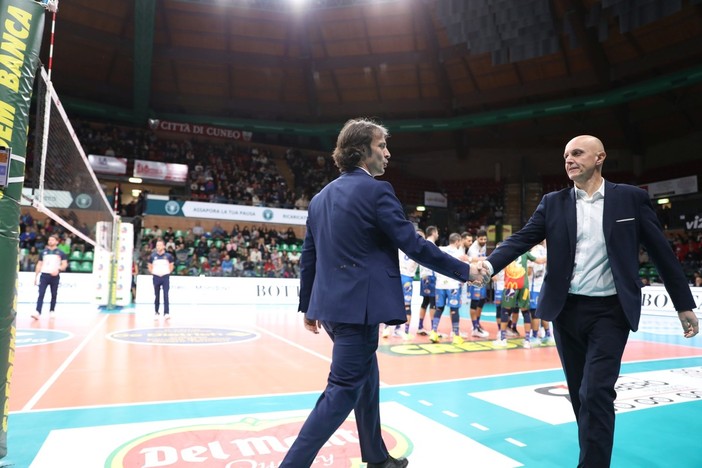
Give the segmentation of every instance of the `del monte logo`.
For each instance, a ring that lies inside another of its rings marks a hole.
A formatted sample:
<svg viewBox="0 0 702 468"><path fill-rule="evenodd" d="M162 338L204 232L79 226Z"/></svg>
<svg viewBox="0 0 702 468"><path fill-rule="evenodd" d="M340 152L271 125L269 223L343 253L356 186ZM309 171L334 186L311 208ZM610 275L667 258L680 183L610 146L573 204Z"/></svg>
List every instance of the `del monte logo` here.
<svg viewBox="0 0 702 468"><path fill-rule="evenodd" d="M187 467L228 468L278 467L295 439L306 418L300 417L275 420L262 420L251 417L229 424L212 424L177 427L139 436L116 449L105 462L105 468L122 468L141 467L145 468L166 467L182 468ZM350 418L344 422L319 452L312 466L323 466L343 468L360 468L362 464L356 422ZM413 449L409 439L401 433L387 426L382 426L382 436L388 448L394 456L408 456Z"/></svg>

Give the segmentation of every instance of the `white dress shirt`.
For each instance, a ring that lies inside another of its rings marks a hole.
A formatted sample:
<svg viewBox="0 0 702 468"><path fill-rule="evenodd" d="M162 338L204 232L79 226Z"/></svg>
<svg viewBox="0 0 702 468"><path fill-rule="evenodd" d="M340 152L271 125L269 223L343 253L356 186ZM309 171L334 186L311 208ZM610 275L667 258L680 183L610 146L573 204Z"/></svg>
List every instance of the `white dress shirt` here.
<svg viewBox="0 0 702 468"><path fill-rule="evenodd" d="M573 274L570 284L569 293L574 294L599 297L615 295L616 291L607 253L603 227L603 214L605 191L605 183L604 178L599 188L590 198L586 191L574 187L576 198L577 226L575 256Z"/></svg>

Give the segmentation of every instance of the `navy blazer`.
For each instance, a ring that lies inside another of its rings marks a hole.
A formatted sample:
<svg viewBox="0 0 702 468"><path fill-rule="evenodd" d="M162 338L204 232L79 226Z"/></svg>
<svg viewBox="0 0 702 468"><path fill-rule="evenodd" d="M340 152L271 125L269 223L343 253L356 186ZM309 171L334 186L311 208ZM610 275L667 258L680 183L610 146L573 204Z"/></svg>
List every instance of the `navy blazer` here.
<svg viewBox="0 0 702 468"><path fill-rule="evenodd" d="M461 281L468 281L469 265L440 251L438 247L419 236L413 224L408 221L391 185L387 182L376 180L363 170L358 168L341 175L322 189L311 201L308 210L307 229L300 260L300 298L299 311L306 312L308 319L357 324L404 323L406 319L397 250L401 250L412 259L438 272Z"/></svg>
<svg viewBox="0 0 702 468"><path fill-rule="evenodd" d="M632 330L637 331L640 319L642 283L638 276L639 264L638 256L640 243L645 246L677 310L693 310L696 306L681 266L663 233L647 192L631 185L610 183L605 180L605 191L603 215L603 227L607 252L618 298ZM545 195L527 224L519 231L508 238L487 258L496 273L506 267L512 260L545 238L547 242L547 268L537 310L537 316L547 320L554 320L564 307L573 273L576 241L576 222L575 189L570 188Z"/></svg>

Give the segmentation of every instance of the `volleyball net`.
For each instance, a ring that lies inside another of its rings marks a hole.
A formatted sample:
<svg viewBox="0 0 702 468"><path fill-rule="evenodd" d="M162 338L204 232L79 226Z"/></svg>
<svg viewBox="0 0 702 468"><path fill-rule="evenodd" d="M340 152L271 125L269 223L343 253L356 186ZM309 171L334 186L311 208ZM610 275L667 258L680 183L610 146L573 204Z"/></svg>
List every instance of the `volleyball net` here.
<svg viewBox="0 0 702 468"><path fill-rule="evenodd" d="M94 274L95 300L97 304L110 307L128 303L131 280L131 255L133 248L131 225L122 225L94 172L80 142L45 69L41 67L35 81L36 110L33 128L33 166L25 181L23 198L36 209L79 238L84 248L78 249L73 247L69 259L69 271ZM120 271L124 277L120 280Z"/></svg>
<svg viewBox="0 0 702 468"><path fill-rule="evenodd" d="M117 217L93 171L76 134L47 75L46 70L42 67L35 82L36 110L36 118L34 124L34 162L30 178L25 181L24 197L30 199L34 207L77 236L96 250L101 249L111 252L113 248L114 230L116 226Z"/></svg>

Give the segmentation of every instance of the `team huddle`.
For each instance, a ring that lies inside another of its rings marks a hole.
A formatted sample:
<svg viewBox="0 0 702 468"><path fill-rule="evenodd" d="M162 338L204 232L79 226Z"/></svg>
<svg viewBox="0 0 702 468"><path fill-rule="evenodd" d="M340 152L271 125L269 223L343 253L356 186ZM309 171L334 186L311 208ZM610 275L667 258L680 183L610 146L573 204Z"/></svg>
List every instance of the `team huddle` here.
<svg viewBox="0 0 702 468"><path fill-rule="evenodd" d="M489 334L481 325L480 321L483 307L488 299L488 286L464 283L435 272L417 263L400 250L398 255L407 321L404 325L386 326L381 334L385 338L395 335L409 341L415 337L410 332L411 307L414 277L419 269L421 303L417 335L427 336L432 343L439 343L445 336L439 332L439 325L446 306L450 309L451 326L450 339L453 344L462 344L468 336L475 338L488 338ZM496 307L497 336L492 345L497 348L507 348L507 339L521 336L517 329L520 312L523 317L524 329L523 348L530 348L535 345L550 345L554 344L549 322L537 319L535 313L545 272L546 248L543 241L518 258L507 267L492 277L493 300ZM467 263L476 263L484 260L487 254L487 232L480 229L475 237L468 232L450 234L447 245L439 248L455 258ZM459 310L463 304L469 305L472 329L470 335L461 332ZM436 226L428 226L426 231L418 230L418 234L434 244L440 235ZM429 312L429 329L424 325L427 312Z"/></svg>

